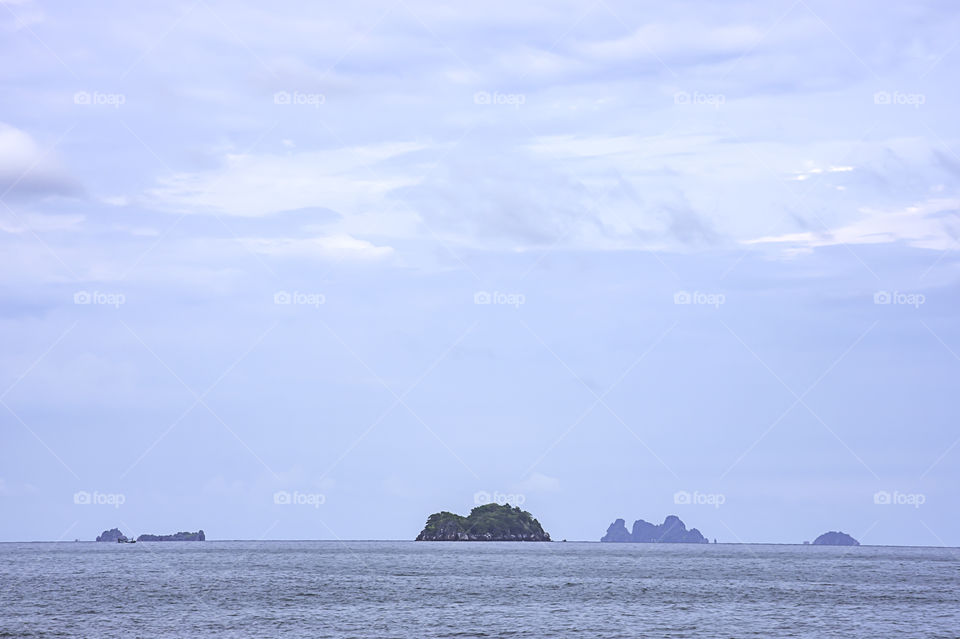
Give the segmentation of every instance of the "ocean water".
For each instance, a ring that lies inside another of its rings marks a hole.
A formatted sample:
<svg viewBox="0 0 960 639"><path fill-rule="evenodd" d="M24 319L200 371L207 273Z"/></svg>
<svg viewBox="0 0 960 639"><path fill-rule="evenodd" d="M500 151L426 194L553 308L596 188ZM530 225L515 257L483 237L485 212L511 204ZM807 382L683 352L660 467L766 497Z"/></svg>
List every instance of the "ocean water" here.
<svg viewBox="0 0 960 639"><path fill-rule="evenodd" d="M960 637L960 550L931 548L565 543L265 542L206 542L152 543L0 543L0 637L257 637L462 637L865 637Z"/></svg>

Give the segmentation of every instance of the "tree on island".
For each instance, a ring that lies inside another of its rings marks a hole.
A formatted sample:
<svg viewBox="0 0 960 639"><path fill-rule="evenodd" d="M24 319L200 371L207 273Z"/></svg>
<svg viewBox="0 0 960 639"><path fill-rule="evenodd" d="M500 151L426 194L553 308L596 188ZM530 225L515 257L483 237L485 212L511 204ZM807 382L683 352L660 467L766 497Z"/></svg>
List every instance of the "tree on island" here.
<svg viewBox="0 0 960 639"><path fill-rule="evenodd" d="M475 507L467 517L444 511L430 515L422 532L417 536L416 541L550 541L550 536L530 513L508 504L499 505L494 503Z"/></svg>

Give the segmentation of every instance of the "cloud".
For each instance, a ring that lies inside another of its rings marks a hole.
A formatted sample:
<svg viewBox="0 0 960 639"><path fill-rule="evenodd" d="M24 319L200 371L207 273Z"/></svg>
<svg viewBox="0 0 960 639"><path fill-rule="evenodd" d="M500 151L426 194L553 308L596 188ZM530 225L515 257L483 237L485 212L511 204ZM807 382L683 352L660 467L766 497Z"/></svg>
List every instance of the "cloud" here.
<svg viewBox="0 0 960 639"><path fill-rule="evenodd" d="M313 237L254 238L247 237L234 240L223 240L229 245L236 240L252 252L274 257L361 260L378 260L390 256L394 251L392 247L375 245L371 242L346 235L333 235Z"/></svg>
<svg viewBox="0 0 960 639"><path fill-rule="evenodd" d="M392 196L416 210L430 229L452 236L458 241L481 247L552 243L575 227L597 224L599 219L592 210L596 200L588 188L575 177L563 173L519 151L472 148L454 151L422 181L416 185L396 190Z"/></svg>
<svg viewBox="0 0 960 639"><path fill-rule="evenodd" d="M73 195L79 191L78 186L62 169L51 151L41 149L29 134L8 124L0 123L0 197L26 199L39 198L52 195Z"/></svg>
<svg viewBox="0 0 960 639"><path fill-rule="evenodd" d="M864 216L860 220L823 233L804 232L762 237L744 241L745 245L776 244L787 246L787 253L808 252L815 248L835 245L876 244L904 242L912 247L939 250L945 250L955 247L960 236L960 199L931 199L896 211L882 211L874 209L861 209Z"/></svg>
<svg viewBox="0 0 960 639"><path fill-rule="evenodd" d="M147 191L148 198L161 208L188 214L211 214L250 217L265 216L288 210L319 208L356 213L381 206L384 193L411 184L415 181L411 176L402 174L396 169L382 166L385 161L424 148L420 143L394 142L345 148L284 154L248 154L226 155L220 168L204 172L180 173L160 178L158 186Z"/></svg>
<svg viewBox="0 0 960 639"><path fill-rule="evenodd" d="M960 158L954 155L948 155L939 150L934 150L934 159L936 164L954 178L960 178Z"/></svg>
<svg viewBox="0 0 960 639"><path fill-rule="evenodd" d="M125 228L166 228L166 219L132 220L157 211L263 220L264 226L236 231L255 253L274 255L407 255L436 240L487 250L523 250L548 246L577 250L670 250L785 234L799 227L772 214L787 207L783 184L805 198L796 211L817 210L833 229L854 222L859 208L906 204L921 197L905 179L931 175L913 147L931 153L924 136L890 145L904 159L903 176L881 192L866 182L895 176L897 167L879 167L878 148L904 131L886 131L883 141L862 140L858 126L882 117L899 126L917 113L873 105L874 84L859 86L866 70L810 11L801 6L760 11L748 3L648 9L622 2L589 8L572 4L515 6L501 2L462 13L417 0L375 16L349 7L291 12L213 2L188 16L178 7L122 13L103 25L97 13L77 17L91 37L84 61L112 79L128 71L131 60L116 60L115 50L143 54L142 41L158 23L179 25L140 60L124 82L129 98L121 114L130 131L116 126L113 110L69 109L67 119L86 118L65 147L85 186L110 206L86 213L90 225L121 221ZM868 66L892 45L839 32ZM676 92L725 92L723 109L675 104ZM323 93L323 108L274 104L275 91ZM473 104L476 90L523 94L522 108ZM24 104L33 104L60 127L46 91L63 87L23 86ZM923 114L937 132L950 132L935 105L951 102L931 92ZM929 52L943 53L943 33L921 29ZM29 49L18 38L4 45L13 59L24 58ZM60 20L45 23L41 37L67 35ZM661 66L658 57L675 73L659 77L636 70ZM840 11L824 18L839 29L853 17ZM57 60L39 60L28 71L40 75ZM938 175L946 175L954 162L941 152ZM174 230L175 234L199 227L195 220ZM832 55L839 71L817 62ZM708 75L704 66L713 62L722 72ZM99 147L98 163L82 161Z"/></svg>
<svg viewBox="0 0 960 639"><path fill-rule="evenodd" d="M23 213L16 216L8 215L8 211L0 207L0 231L17 234L32 231L36 232L77 230L84 221L86 216L78 214L51 215L33 212Z"/></svg>
<svg viewBox="0 0 960 639"><path fill-rule="evenodd" d="M684 203L683 205L668 205L663 208L668 220L668 231L670 236L684 244L711 244L717 241L718 236L709 220Z"/></svg>
<svg viewBox="0 0 960 639"><path fill-rule="evenodd" d="M811 177L826 173L844 173L853 171L856 168L852 166L830 166L825 168L819 167L814 167L794 172L794 176L791 179L795 181L805 181Z"/></svg>
<svg viewBox="0 0 960 639"><path fill-rule="evenodd" d="M628 35L618 38L588 43L580 47L580 51L587 56L606 62L621 60L646 59L653 57L668 61L679 60L693 60L709 57L738 56L750 51L761 42L764 33L755 26L747 24L719 25L684 22L645 24Z"/></svg>

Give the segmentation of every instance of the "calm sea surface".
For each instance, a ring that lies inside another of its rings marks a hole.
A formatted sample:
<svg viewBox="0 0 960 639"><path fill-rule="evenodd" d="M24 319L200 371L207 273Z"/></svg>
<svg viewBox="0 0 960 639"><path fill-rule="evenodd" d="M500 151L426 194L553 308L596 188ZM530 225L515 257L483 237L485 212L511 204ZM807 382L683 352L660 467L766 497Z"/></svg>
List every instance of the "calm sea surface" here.
<svg viewBox="0 0 960 639"><path fill-rule="evenodd" d="M960 637L960 550L928 548L562 543L270 542L207 542L197 543L0 543L0 637L411 637Z"/></svg>

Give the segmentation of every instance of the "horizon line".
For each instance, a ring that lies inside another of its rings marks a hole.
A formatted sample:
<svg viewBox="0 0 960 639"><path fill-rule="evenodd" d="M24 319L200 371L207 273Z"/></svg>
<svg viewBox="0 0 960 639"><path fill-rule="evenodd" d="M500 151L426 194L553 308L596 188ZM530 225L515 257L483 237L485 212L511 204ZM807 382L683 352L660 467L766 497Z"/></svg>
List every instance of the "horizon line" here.
<svg viewBox="0 0 960 639"><path fill-rule="evenodd" d="M136 543L156 543L160 544L179 543L238 542L272 543L277 542L320 542L343 543L395 543L399 542L424 544L449 543L461 544L466 543L486 544L505 543L528 545L537 545L547 543L582 543L601 544L613 546L653 546L657 545L700 546L735 545L740 546L772 545L781 546L806 546L852 548L861 547L898 548L927 548L960 549L960 546L897 544L876 544L860 543L854 546L815 544L811 542L714 542L700 543L678 542L603 542L599 540L555 540L534 542L530 541L417 541L413 539L211 539L207 538L203 542L193 541L145 541ZM0 540L0 544L44 543L59 544L90 543L99 544L115 544L116 542L76 539L72 540Z"/></svg>

